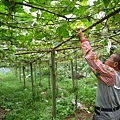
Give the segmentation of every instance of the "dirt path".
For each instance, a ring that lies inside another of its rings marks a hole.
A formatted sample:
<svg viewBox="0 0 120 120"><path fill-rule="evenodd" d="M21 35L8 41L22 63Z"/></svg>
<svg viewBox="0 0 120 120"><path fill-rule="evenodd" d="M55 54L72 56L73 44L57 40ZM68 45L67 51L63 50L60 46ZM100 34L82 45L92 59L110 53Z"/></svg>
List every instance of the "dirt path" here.
<svg viewBox="0 0 120 120"><path fill-rule="evenodd" d="M77 110L76 113L71 115L70 117L66 118L66 120L92 120L92 118L93 114L91 113L86 112L88 111L81 110Z"/></svg>
<svg viewBox="0 0 120 120"><path fill-rule="evenodd" d="M0 108L0 120L2 120L2 115L6 113L5 112L4 110Z"/></svg>

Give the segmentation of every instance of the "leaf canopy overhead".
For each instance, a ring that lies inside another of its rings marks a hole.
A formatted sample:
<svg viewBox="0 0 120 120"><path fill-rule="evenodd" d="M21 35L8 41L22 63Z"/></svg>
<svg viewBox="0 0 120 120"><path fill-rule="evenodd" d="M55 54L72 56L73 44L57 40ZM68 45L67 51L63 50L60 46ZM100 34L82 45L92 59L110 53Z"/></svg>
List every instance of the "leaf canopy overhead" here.
<svg viewBox="0 0 120 120"><path fill-rule="evenodd" d="M119 27L120 21L120 4L119 0L94 0L93 3L88 0L80 0L82 1L74 0L60 0L56 1L50 0L0 0L0 18L1 16L0 23L0 45L1 61L1 66L5 66L6 60L11 65L16 59L16 64L21 63L21 59L24 62L33 62L39 59L39 58L48 59L50 55L49 53L54 49L57 51L57 58L61 58L65 56L69 58L75 55L71 55L71 53L76 53L73 51L77 50L77 54L81 56L81 51L79 48L80 44L77 38L74 37L76 28L81 27L79 28L83 29L89 28L85 32L86 37L91 43L94 50L95 48L98 55L104 54L102 53L107 54L106 47L109 40L113 45L117 46L117 51L119 51L119 43L120 25ZM106 18L98 24L91 27L89 27L98 21L105 17ZM106 17L111 13L114 13L110 17ZM117 13L113 12L118 9Z"/></svg>

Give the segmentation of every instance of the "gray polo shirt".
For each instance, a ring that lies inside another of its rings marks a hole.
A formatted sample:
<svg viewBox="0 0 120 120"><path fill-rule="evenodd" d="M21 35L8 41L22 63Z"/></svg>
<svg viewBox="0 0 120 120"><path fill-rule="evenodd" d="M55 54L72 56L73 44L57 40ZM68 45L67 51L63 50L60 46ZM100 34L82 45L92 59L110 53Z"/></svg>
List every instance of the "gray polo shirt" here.
<svg viewBox="0 0 120 120"><path fill-rule="evenodd" d="M96 93L97 91L96 97L96 101L95 105L100 107L103 108L114 108L120 106L120 72L117 72L116 70L116 78L115 83L113 87L107 86L108 85L101 83L99 80L98 83L97 89ZM118 110L114 112L104 112L100 111L102 112L98 111L102 114L100 114L101 118L104 118L99 120L120 120L120 110Z"/></svg>

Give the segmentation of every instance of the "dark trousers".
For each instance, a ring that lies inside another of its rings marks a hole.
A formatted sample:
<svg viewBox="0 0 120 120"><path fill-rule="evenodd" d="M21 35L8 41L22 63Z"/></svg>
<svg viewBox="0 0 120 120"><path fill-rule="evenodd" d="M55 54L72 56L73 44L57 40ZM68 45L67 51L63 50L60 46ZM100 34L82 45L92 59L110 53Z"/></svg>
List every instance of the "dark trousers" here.
<svg viewBox="0 0 120 120"><path fill-rule="evenodd" d="M92 120L99 120L99 116L95 114L94 113L93 118Z"/></svg>
<svg viewBox="0 0 120 120"><path fill-rule="evenodd" d="M107 118L104 118L99 115L97 115L96 112L93 116L93 119L91 120L108 120ZM120 115L116 117L112 119L109 120L111 120L120 120Z"/></svg>

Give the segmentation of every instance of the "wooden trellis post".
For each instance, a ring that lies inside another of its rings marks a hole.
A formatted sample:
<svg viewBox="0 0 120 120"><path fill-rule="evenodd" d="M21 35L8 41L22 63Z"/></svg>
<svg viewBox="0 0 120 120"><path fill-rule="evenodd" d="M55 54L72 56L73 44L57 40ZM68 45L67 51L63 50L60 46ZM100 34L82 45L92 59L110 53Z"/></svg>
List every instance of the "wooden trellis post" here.
<svg viewBox="0 0 120 120"><path fill-rule="evenodd" d="M19 74L20 78L20 83L21 81L21 65L19 68L19 73L20 75Z"/></svg>
<svg viewBox="0 0 120 120"><path fill-rule="evenodd" d="M33 74L33 70L32 63L30 63L30 65L31 77L32 89L32 96L34 100L34 85Z"/></svg>
<svg viewBox="0 0 120 120"><path fill-rule="evenodd" d="M41 69L41 58L39 61L39 66L38 64L40 75L39 73L40 80L39 81L39 85L41 85L41 74L42 76Z"/></svg>
<svg viewBox="0 0 120 120"><path fill-rule="evenodd" d="M55 73L57 79L57 65L58 65L56 61L55 64ZM56 78L56 94L58 94L58 83Z"/></svg>
<svg viewBox="0 0 120 120"><path fill-rule="evenodd" d="M73 84L73 89L75 93L75 106L77 110L77 106L78 92L78 80L77 79L75 80L74 76L76 77L77 74L74 75L73 65L73 60L71 60L71 76ZM75 63L76 61L77 62L77 57L76 59ZM77 67L77 66L78 65L74 66ZM75 67L75 69L76 69L76 68ZM77 71L76 70L76 72L77 72ZM76 64L77 64L77 63L76 63Z"/></svg>
<svg viewBox="0 0 120 120"><path fill-rule="evenodd" d="M34 79L36 82L36 64L34 64Z"/></svg>
<svg viewBox="0 0 120 120"><path fill-rule="evenodd" d="M21 67L23 68L23 76L24 86L24 90L26 87L25 76L25 66Z"/></svg>
<svg viewBox="0 0 120 120"><path fill-rule="evenodd" d="M48 62L48 86L50 90L51 86L51 80L50 82L51 78L50 80L51 76L51 68L50 70L51 66L51 58Z"/></svg>
<svg viewBox="0 0 120 120"><path fill-rule="evenodd" d="M73 90L75 87L74 88L75 85L74 81L74 77L73 66L73 60L71 60L71 75L73 86Z"/></svg>
<svg viewBox="0 0 120 120"><path fill-rule="evenodd" d="M75 102L76 108L77 110L77 106L78 94L78 86L77 73L78 69L77 71L77 54L75 57L75 79L76 77L75 82Z"/></svg>
<svg viewBox="0 0 120 120"><path fill-rule="evenodd" d="M55 65L55 51L52 51L51 54L51 64L50 62L51 66L50 64L51 72L52 87L52 115L53 119L56 119L56 78Z"/></svg>
<svg viewBox="0 0 120 120"><path fill-rule="evenodd" d="M78 72L77 68L78 70L77 65L77 54L75 57L75 78L77 78L77 70Z"/></svg>

